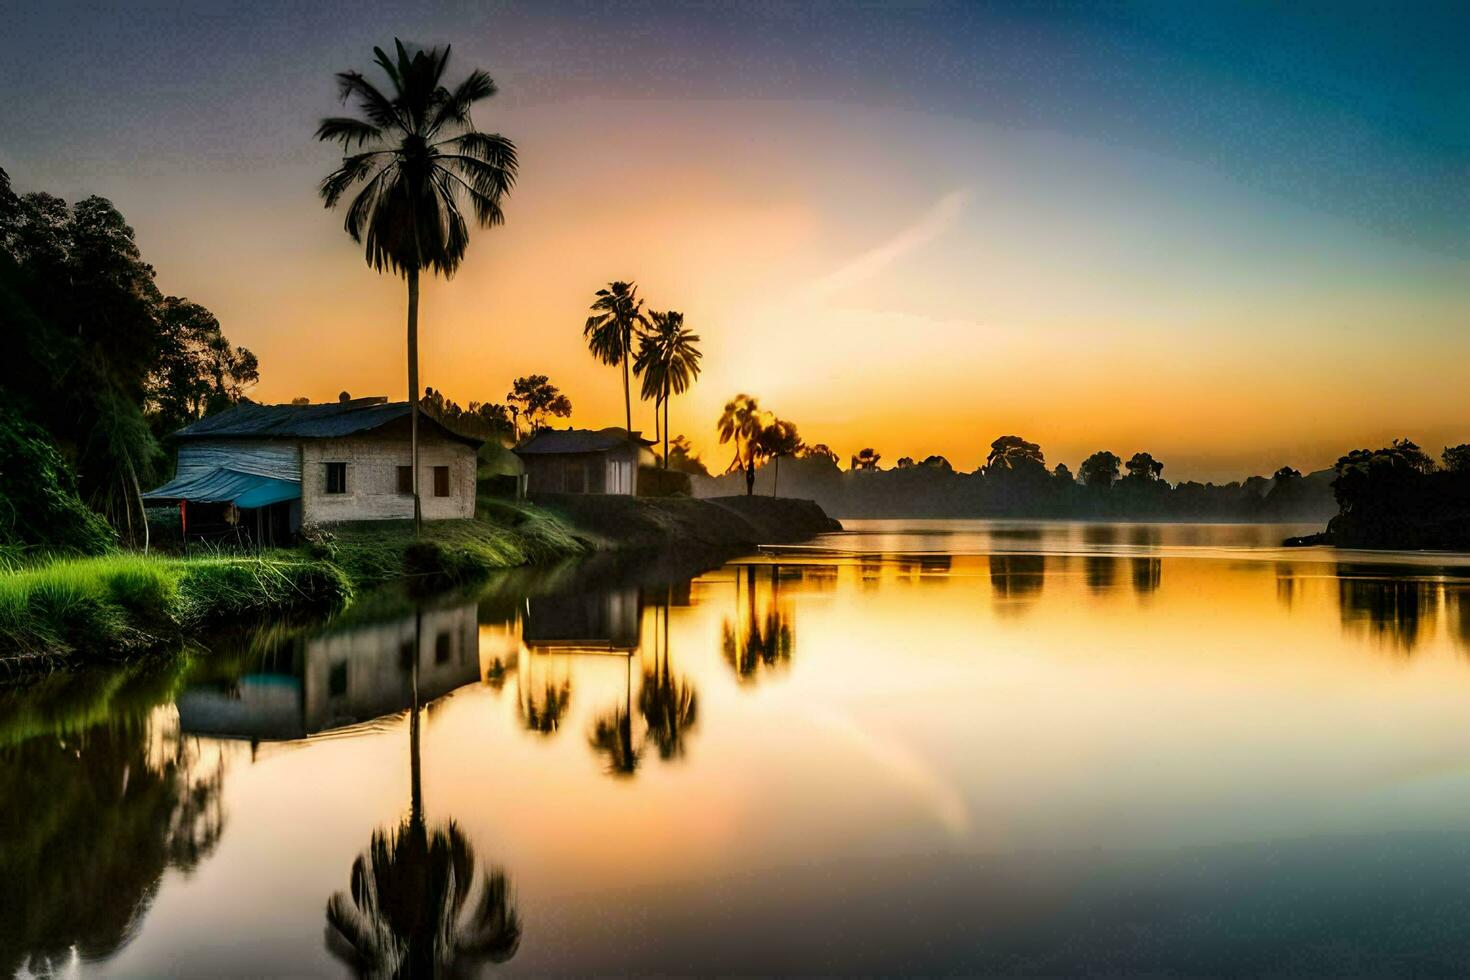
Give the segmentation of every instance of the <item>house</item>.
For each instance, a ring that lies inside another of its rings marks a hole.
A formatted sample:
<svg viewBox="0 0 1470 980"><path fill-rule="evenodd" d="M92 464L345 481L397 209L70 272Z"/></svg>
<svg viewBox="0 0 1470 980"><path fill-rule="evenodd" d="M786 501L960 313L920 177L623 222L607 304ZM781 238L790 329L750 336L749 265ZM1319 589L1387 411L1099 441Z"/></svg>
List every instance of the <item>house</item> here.
<svg viewBox="0 0 1470 980"><path fill-rule="evenodd" d="M598 430L572 429L542 429L514 451L525 466L528 493L637 494L638 466L653 464L652 441L643 439L638 432L629 433L620 427Z"/></svg>
<svg viewBox="0 0 1470 980"><path fill-rule="evenodd" d="M285 541L304 524L412 518L410 408L407 402L390 403L384 398L360 398L325 404L297 405L243 404L193 423L176 433L178 455L175 479L143 496L147 505L178 505L185 536L235 537L261 542ZM456 434L421 412L418 421L421 513L425 519L474 517L478 440Z"/></svg>

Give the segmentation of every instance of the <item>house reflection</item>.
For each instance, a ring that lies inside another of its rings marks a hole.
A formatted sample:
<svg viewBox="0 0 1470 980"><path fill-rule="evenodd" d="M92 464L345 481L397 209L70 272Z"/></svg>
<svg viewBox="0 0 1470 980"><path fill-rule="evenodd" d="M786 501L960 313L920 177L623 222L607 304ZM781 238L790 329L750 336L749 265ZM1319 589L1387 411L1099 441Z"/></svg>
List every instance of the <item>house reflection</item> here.
<svg viewBox="0 0 1470 980"><path fill-rule="evenodd" d="M533 652L585 653L630 653L638 648L642 608L641 595L635 586L540 596L528 599L522 624L522 641Z"/></svg>
<svg viewBox="0 0 1470 980"><path fill-rule="evenodd" d="M182 731L193 734L266 741L295 739L400 712L413 703L413 667L418 666L418 697L422 704L482 678L476 605L469 601L458 605L425 609L393 620L367 625L332 628L309 637L290 639L237 678L187 687L176 699Z"/></svg>

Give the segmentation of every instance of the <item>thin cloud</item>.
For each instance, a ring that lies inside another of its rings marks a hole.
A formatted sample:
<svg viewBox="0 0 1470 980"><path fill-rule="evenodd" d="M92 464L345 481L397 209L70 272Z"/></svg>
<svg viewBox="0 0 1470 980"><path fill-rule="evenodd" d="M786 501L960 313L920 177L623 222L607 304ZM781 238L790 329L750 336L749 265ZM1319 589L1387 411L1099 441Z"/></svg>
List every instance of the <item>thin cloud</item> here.
<svg viewBox="0 0 1470 980"><path fill-rule="evenodd" d="M974 196L969 188L960 188L941 197L918 221L902 230L890 240L859 256L842 267L813 283L810 292L813 297L822 297L870 278L901 257L942 235L960 217Z"/></svg>

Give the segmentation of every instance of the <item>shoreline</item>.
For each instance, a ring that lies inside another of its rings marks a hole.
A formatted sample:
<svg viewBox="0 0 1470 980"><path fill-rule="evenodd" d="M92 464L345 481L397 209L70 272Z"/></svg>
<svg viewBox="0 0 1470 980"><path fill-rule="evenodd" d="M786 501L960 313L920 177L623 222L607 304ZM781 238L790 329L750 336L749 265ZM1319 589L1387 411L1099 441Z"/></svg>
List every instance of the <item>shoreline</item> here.
<svg viewBox="0 0 1470 980"><path fill-rule="evenodd" d="M678 552L732 552L766 543L788 543L841 527L812 502L780 498L743 498L734 503L677 498L590 497L537 500L525 505L484 497L475 519L427 522L417 538L408 521L352 523L309 529L298 547L258 554L148 555L121 552L94 557L56 559L0 575L0 683L95 663L126 663L185 645L190 635L218 631L247 620L345 611L359 593L398 586L413 597L477 583L503 571L586 559L602 553Z"/></svg>

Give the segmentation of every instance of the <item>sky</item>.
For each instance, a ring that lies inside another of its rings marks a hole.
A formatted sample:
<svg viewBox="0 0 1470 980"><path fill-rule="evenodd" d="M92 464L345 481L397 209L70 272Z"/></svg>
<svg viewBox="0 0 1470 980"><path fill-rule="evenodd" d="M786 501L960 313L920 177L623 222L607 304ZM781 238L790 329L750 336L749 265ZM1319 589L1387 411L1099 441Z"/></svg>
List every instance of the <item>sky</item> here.
<svg viewBox="0 0 1470 980"><path fill-rule="evenodd" d="M7 54L0 62L0 162L19 190L109 197L129 219L164 291L204 303L261 362L257 401L405 393L404 282L372 271L316 192L341 152L312 138L318 119L340 112L333 72L369 68L374 44L452 44L451 78L484 67L501 88L474 121L517 142L522 168L501 228L476 231L459 274L423 287L422 380L458 400L502 401L514 376L544 372L572 399L576 426L622 424L621 375L587 353L580 330L595 291L611 279L633 279L653 309L680 309L703 342L705 369L693 391L672 403L672 426L723 467L714 421L730 397L743 392L845 456L871 445L886 461L941 453L963 469L982 462L992 438L1018 433L1073 468L1092 450L1152 451L1172 479L1230 480L1289 464L1317 470L1348 450L1408 435L1432 450L1470 440L1464 389L1470 346L1470 100L1462 48L1470 20L1466 4L956 3L303 4L22 2L7 12ZM652 407L635 406L635 427L653 429Z"/></svg>

